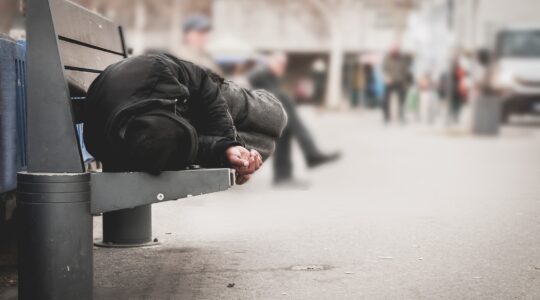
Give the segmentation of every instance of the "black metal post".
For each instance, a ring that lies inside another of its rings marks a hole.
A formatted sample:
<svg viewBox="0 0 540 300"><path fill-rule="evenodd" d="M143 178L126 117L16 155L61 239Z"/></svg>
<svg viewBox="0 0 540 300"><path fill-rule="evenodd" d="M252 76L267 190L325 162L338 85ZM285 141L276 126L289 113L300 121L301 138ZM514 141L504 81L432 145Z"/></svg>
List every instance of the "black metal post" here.
<svg viewBox="0 0 540 300"><path fill-rule="evenodd" d="M92 218L90 214L90 177L88 173L57 174L47 173L19 173L18 178L17 215L19 224L19 251L18 255L19 275L19 299L54 299L59 300L66 299L92 299L93 280L92 235Z"/></svg>
<svg viewBox="0 0 540 300"><path fill-rule="evenodd" d="M140 247L156 245L152 238L152 226L151 205L144 205L129 209L125 209L109 212L103 214L103 241L95 244L98 246L105 247L119 247L123 248L134 247Z"/></svg>

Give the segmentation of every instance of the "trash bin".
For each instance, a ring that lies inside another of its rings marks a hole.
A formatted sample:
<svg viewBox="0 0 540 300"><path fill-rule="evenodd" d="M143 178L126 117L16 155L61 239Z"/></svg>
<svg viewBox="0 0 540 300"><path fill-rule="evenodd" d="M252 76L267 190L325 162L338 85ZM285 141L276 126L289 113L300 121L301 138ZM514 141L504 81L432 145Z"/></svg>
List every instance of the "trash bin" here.
<svg viewBox="0 0 540 300"><path fill-rule="evenodd" d="M476 135L498 135L501 121L501 100L497 97L493 95L482 95L473 102L473 108L472 133Z"/></svg>
<svg viewBox="0 0 540 300"><path fill-rule="evenodd" d="M24 45L13 40L6 36L0 35L0 194L16 189L16 176L17 172L23 169L26 164L25 149L25 120L26 116L25 77L25 49Z"/></svg>

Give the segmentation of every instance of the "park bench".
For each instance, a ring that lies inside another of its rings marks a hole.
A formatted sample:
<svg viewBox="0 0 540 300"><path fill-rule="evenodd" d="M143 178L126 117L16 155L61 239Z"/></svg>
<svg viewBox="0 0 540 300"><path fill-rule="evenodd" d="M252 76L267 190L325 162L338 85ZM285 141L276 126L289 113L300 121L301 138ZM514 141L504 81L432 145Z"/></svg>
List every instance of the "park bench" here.
<svg viewBox="0 0 540 300"><path fill-rule="evenodd" d="M95 77L109 65L128 57L121 27L98 15L66 0L28 0L27 12L27 171L18 174L17 201L17 216L19 223L19 299L91 299L93 287L93 256L92 215L103 213L103 240L99 244L119 247L147 245L152 244L151 225L151 204L159 202L226 190L234 184L234 177L230 169L194 169L164 172L157 176L144 173L87 173L81 157L80 141L77 137L76 123L81 121L79 101Z"/></svg>

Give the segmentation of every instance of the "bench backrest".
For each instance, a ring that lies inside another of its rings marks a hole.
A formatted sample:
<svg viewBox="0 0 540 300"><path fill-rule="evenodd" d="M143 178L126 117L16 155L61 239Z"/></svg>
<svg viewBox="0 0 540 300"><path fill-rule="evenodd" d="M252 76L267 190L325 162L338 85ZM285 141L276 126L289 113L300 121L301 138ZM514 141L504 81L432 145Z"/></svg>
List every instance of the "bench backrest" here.
<svg viewBox="0 0 540 300"><path fill-rule="evenodd" d="M29 172L76 173L84 171L75 125L75 115L71 99L77 91L86 91L93 80L109 65L125 58L127 54L121 27L111 21L69 1L63 0L29 0L27 29L28 41L27 58L28 70L27 155Z"/></svg>

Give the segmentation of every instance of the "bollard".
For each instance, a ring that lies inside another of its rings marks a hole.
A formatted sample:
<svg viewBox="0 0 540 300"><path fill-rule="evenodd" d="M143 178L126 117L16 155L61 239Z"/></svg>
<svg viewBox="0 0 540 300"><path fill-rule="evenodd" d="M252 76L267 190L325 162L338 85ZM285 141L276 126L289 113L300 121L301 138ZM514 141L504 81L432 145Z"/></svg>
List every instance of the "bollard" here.
<svg viewBox="0 0 540 300"><path fill-rule="evenodd" d="M473 103L473 116L472 131L474 135L494 136L498 135L501 121L501 111L502 101L496 97L492 95L480 95Z"/></svg>
<svg viewBox="0 0 540 300"><path fill-rule="evenodd" d="M77 299L81 300L92 299L93 279L93 271L92 218L90 212L90 175L86 173L66 173L62 174L42 173L18 173L18 186L17 209L19 249L18 259L19 271L19 299L52 299L59 300Z"/></svg>

